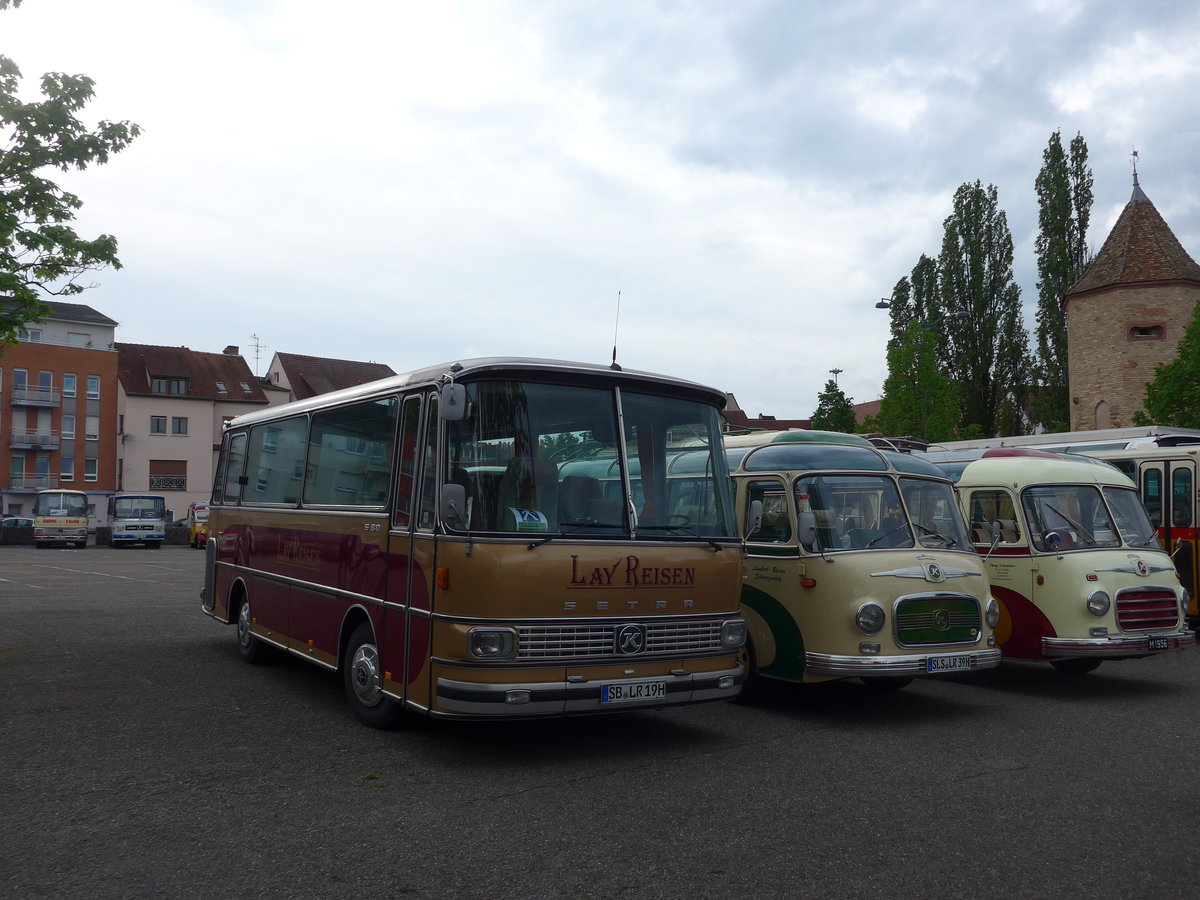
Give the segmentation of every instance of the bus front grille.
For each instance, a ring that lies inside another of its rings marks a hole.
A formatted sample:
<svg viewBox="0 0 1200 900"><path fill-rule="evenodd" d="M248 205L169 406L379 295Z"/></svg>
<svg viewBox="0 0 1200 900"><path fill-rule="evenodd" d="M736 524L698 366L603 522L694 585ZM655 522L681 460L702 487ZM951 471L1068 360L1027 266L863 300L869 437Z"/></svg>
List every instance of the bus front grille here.
<svg viewBox="0 0 1200 900"><path fill-rule="evenodd" d="M1179 627L1179 603L1173 591L1167 588L1156 587L1122 589L1117 592L1116 600L1117 622L1122 631L1139 631Z"/></svg>
<svg viewBox="0 0 1200 900"><path fill-rule="evenodd" d="M621 655L617 649L617 633L630 623L626 620L616 620L611 623L536 625L519 625L519 658L523 660L578 659L609 659ZM720 650L721 619L700 621L636 622L645 629L645 649L636 655L640 657L666 656Z"/></svg>
<svg viewBox="0 0 1200 900"><path fill-rule="evenodd" d="M898 642L905 646L933 645L976 642L981 635L982 621L979 606L975 598L968 595L935 594L931 595L919 595L903 598L896 606L896 634Z"/></svg>

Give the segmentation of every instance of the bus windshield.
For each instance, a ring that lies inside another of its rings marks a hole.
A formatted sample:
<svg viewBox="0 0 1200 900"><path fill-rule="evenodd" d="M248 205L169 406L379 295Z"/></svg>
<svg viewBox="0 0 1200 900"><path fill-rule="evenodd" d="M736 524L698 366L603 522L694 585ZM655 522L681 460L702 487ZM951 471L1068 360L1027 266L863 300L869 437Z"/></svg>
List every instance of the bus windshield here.
<svg viewBox="0 0 1200 900"><path fill-rule="evenodd" d="M65 516L83 516L87 514L87 503L85 494L73 492L50 492L40 492L35 499L34 517Z"/></svg>
<svg viewBox="0 0 1200 900"><path fill-rule="evenodd" d="M1036 549L1043 551L1112 548L1121 546L1121 539L1098 487L1091 485L1036 485L1022 492L1022 502L1030 527L1032 543Z"/></svg>
<svg viewBox="0 0 1200 900"><path fill-rule="evenodd" d="M817 526L814 545L804 544L806 549L813 552L914 547L913 530L910 526L895 482L891 477L866 475L811 475L796 480L797 507L800 511L811 510L815 515Z"/></svg>
<svg viewBox="0 0 1200 900"><path fill-rule="evenodd" d="M157 496L118 496L114 498L113 518L122 519L162 519L165 514L165 501L163 497Z"/></svg>
<svg viewBox="0 0 1200 900"><path fill-rule="evenodd" d="M1103 492L1121 535L1129 546L1140 548L1162 549L1156 530L1151 524L1135 489L1104 487Z"/></svg>
<svg viewBox="0 0 1200 900"><path fill-rule="evenodd" d="M467 384L468 414L460 421L448 423L448 479L467 488L467 523L471 531L570 534L585 537L627 536L633 531L643 537L695 535L705 537L735 537L726 464L721 448L718 414L712 405L612 388L514 381L481 381ZM618 441L618 399L625 429Z"/></svg>

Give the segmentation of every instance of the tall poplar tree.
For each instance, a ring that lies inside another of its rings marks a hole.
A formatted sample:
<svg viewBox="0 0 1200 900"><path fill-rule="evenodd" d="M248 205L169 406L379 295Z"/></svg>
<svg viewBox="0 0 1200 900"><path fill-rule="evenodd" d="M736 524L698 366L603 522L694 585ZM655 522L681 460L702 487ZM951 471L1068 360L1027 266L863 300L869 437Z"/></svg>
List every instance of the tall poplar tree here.
<svg viewBox="0 0 1200 900"><path fill-rule="evenodd" d="M945 219L943 242L938 264L940 283L940 328L945 337L944 365L960 396L959 432L969 433L977 426L985 436L1023 433L1025 426L1024 408L1028 386L1031 361L1021 310L1020 289L1013 279L1013 243L1005 213L999 208L997 188L990 184L985 188L978 181L961 185L954 195L952 214Z"/></svg>
<svg viewBox="0 0 1200 900"><path fill-rule="evenodd" d="M1071 142L1068 155L1063 148L1060 132L1056 129L1043 153L1043 166L1035 181L1039 210L1039 234L1034 242L1039 276L1038 287L1036 374L1038 385L1034 395L1033 417L1051 431L1063 431L1069 428L1070 410L1068 390L1067 341L1063 300L1068 289L1077 281L1090 259L1087 244L1087 231L1093 199L1093 175L1087 164L1088 152L1086 143L1079 133Z"/></svg>

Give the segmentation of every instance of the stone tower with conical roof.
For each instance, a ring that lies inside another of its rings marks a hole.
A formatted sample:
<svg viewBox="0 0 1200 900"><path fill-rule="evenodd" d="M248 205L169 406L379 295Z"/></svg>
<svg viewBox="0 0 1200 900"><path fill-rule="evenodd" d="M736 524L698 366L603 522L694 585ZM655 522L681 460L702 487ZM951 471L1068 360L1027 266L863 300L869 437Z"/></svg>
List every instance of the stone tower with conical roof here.
<svg viewBox="0 0 1200 900"><path fill-rule="evenodd" d="M1102 248L1064 298L1067 333L1068 369L1072 431L1131 426L1134 413L1142 409L1146 385L1153 378L1156 365L1174 360L1176 347L1200 299L1200 267L1188 254L1141 188L1135 171L1133 193Z"/></svg>

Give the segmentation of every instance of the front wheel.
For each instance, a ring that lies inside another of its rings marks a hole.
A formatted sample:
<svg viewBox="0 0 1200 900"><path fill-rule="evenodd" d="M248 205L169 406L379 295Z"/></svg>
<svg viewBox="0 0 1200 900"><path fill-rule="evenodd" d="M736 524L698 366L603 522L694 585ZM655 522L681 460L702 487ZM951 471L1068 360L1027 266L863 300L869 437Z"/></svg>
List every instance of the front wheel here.
<svg viewBox="0 0 1200 900"><path fill-rule="evenodd" d="M397 702L384 695L382 685L382 672L378 649L371 626L364 621L353 632L347 646L343 666L343 682L348 703L357 718L370 727L386 729L395 725L401 709Z"/></svg>
<svg viewBox="0 0 1200 900"><path fill-rule="evenodd" d="M251 664L258 664L264 661L270 649L252 633L251 628L252 623L249 600L247 596L242 596L239 608L237 626L237 634L240 654L243 660Z"/></svg>
<svg viewBox="0 0 1200 900"><path fill-rule="evenodd" d="M1101 664L1102 660L1082 657L1052 660L1050 664L1063 674L1078 675L1085 674L1094 670Z"/></svg>
<svg viewBox="0 0 1200 900"><path fill-rule="evenodd" d="M755 650L748 634L746 642L737 652L737 660L745 672L745 676L740 692L733 702L744 704L751 704L764 698L768 688L766 681L758 671Z"/></svg>

